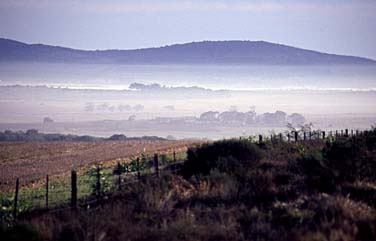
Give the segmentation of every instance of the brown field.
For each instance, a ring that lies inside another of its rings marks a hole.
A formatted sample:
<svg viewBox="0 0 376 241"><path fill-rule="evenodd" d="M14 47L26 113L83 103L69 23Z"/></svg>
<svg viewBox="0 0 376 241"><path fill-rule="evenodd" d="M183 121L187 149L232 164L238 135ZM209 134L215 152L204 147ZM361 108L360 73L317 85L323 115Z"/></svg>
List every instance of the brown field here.
<svg viewBox="0 0 376 241"><path fill-rule="evenodd" d="M165 140L161 141L141 140L128 140L124 141L81 142L62 141L50 142L0 142L0 184L12 183L19 177L22 183L26 183L38 180L42 178L46 175L57 175L67 173L72 169L77 169L91 164L100 163L111 163L138 155L144 152L150 154L156 152L160 153L163 152L182 151L197 142L189 141L173 141Z"/></svg>

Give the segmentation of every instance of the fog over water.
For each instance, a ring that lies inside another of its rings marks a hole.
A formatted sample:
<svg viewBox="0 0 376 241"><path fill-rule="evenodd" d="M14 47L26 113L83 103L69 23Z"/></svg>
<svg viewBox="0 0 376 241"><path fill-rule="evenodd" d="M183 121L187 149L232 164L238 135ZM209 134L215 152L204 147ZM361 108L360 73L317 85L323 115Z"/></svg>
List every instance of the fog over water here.
<svg viewBox="0 0 376 241"><path fill-rule="evenodd" d="M20 63L0 63L0 73L1 85L11 85L15 84L26 85L45 85L49 86L88 89L115 89L120 90L128 88L129 84L136 82L145 83L156 83L169 86L197 86L214 89L249 90L274 90L282 89L287 90L291 89L306 90L359 90L364 91L376 89L376 65L342 65L320 66L289 66L227 65L133 65L99 64L76 64Z"/></svg>
<svg viewBox="0 0 376 241"><path fill-rule="evenodd" d="M218 138L263 132L267 133L271 130L284 130L290 114L297 113L304 115L306 123L313 122L315 128L331 129L348 128L360 129L369 127L376 122L376 66L368 65L297 66L197 65L140 65L84 64L24 63L0 63L0 130L11 129L16 130L36 128L42 131L98 135L107 135L113 133L124 133L128 135L155 135L164 136L171 135L178 138L191 137L201 137ZM200 119L200 115L209 111L232 113L246 113L256 112L258 117L252 117L254 122L244 121L225 121L216 119L209 123ZM263 122L264 113L274 113L279 110L286 113L286 122ZM42 123L45 117L52 118L52 123ZM103 124L103 120L114 121Z"/></svg>

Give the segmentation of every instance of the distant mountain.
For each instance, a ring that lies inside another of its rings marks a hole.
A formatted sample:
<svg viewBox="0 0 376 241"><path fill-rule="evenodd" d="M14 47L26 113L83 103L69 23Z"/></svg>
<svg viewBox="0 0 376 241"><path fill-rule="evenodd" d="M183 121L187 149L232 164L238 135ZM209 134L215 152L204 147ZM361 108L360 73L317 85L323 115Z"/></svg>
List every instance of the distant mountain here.
<svg viewBox="0 0 376 241"><path fill-rule="evenodd" d="M337 55L324 53L261 41L209 41L178 44L156 48L150 48L130 50L101 50L91 51L79 50L61 47L38 44L27 44L11 40L0 38L0 61L19 61L77 63L112 63L135 64L252 64L275 65L316 65L339 64L376 64L375 60L360 57Z"/></svg>

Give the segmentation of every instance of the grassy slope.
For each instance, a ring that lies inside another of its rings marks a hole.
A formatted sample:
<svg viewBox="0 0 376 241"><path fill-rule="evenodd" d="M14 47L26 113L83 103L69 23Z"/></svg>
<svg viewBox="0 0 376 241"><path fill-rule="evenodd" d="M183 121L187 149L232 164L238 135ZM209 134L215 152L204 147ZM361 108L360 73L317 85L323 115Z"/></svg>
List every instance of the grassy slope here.
<svg viewBox="0 0 376 241"><path fill-rule="evenodd" d="M206 145L188 152L188 159L181 173L185 178L167 173L156 179L145 180L142 184L131 186L121 192L111 196L93 212L75 212L67 211L55 214L46 213L25 215L20 225L3 232L8 236L15 232L44 240L376 240L376 130L364 137L345 138L332 142L313 141L302 143L272 143L268 142L257 147L246 140L225 141Z"/></svg>

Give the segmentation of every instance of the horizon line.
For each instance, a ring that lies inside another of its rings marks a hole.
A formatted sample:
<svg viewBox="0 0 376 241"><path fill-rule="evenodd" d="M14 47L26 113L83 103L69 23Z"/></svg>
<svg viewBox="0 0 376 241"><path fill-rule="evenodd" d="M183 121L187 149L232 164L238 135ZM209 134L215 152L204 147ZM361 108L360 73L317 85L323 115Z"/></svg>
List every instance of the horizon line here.
<svg viewBox="0 0 376 241"><path fill-rule="evenodd" d="M41 43L31 43L0 36L0 40L5 40L17 42L21 44L30 45L38 45L62 48L78 51L132 51L152 49L158 49L175 46L180 45L185 45L197 43L214 42L252 42L250 43L260 42L277 45L303 50L316 52L322 54L326 54L339 56L350 57L360 58L376 62L376 59L368 57L361 56L336 53L327 52L323 52L320 50L316 50L295 46L290 45L281 43L264 40L235 39L223 40L197 40L189 42L183 42L177 43L179 42L169 44L151 47L145 47L129 49L91 49L83 49L58 45L49 44Z"/></svg>

